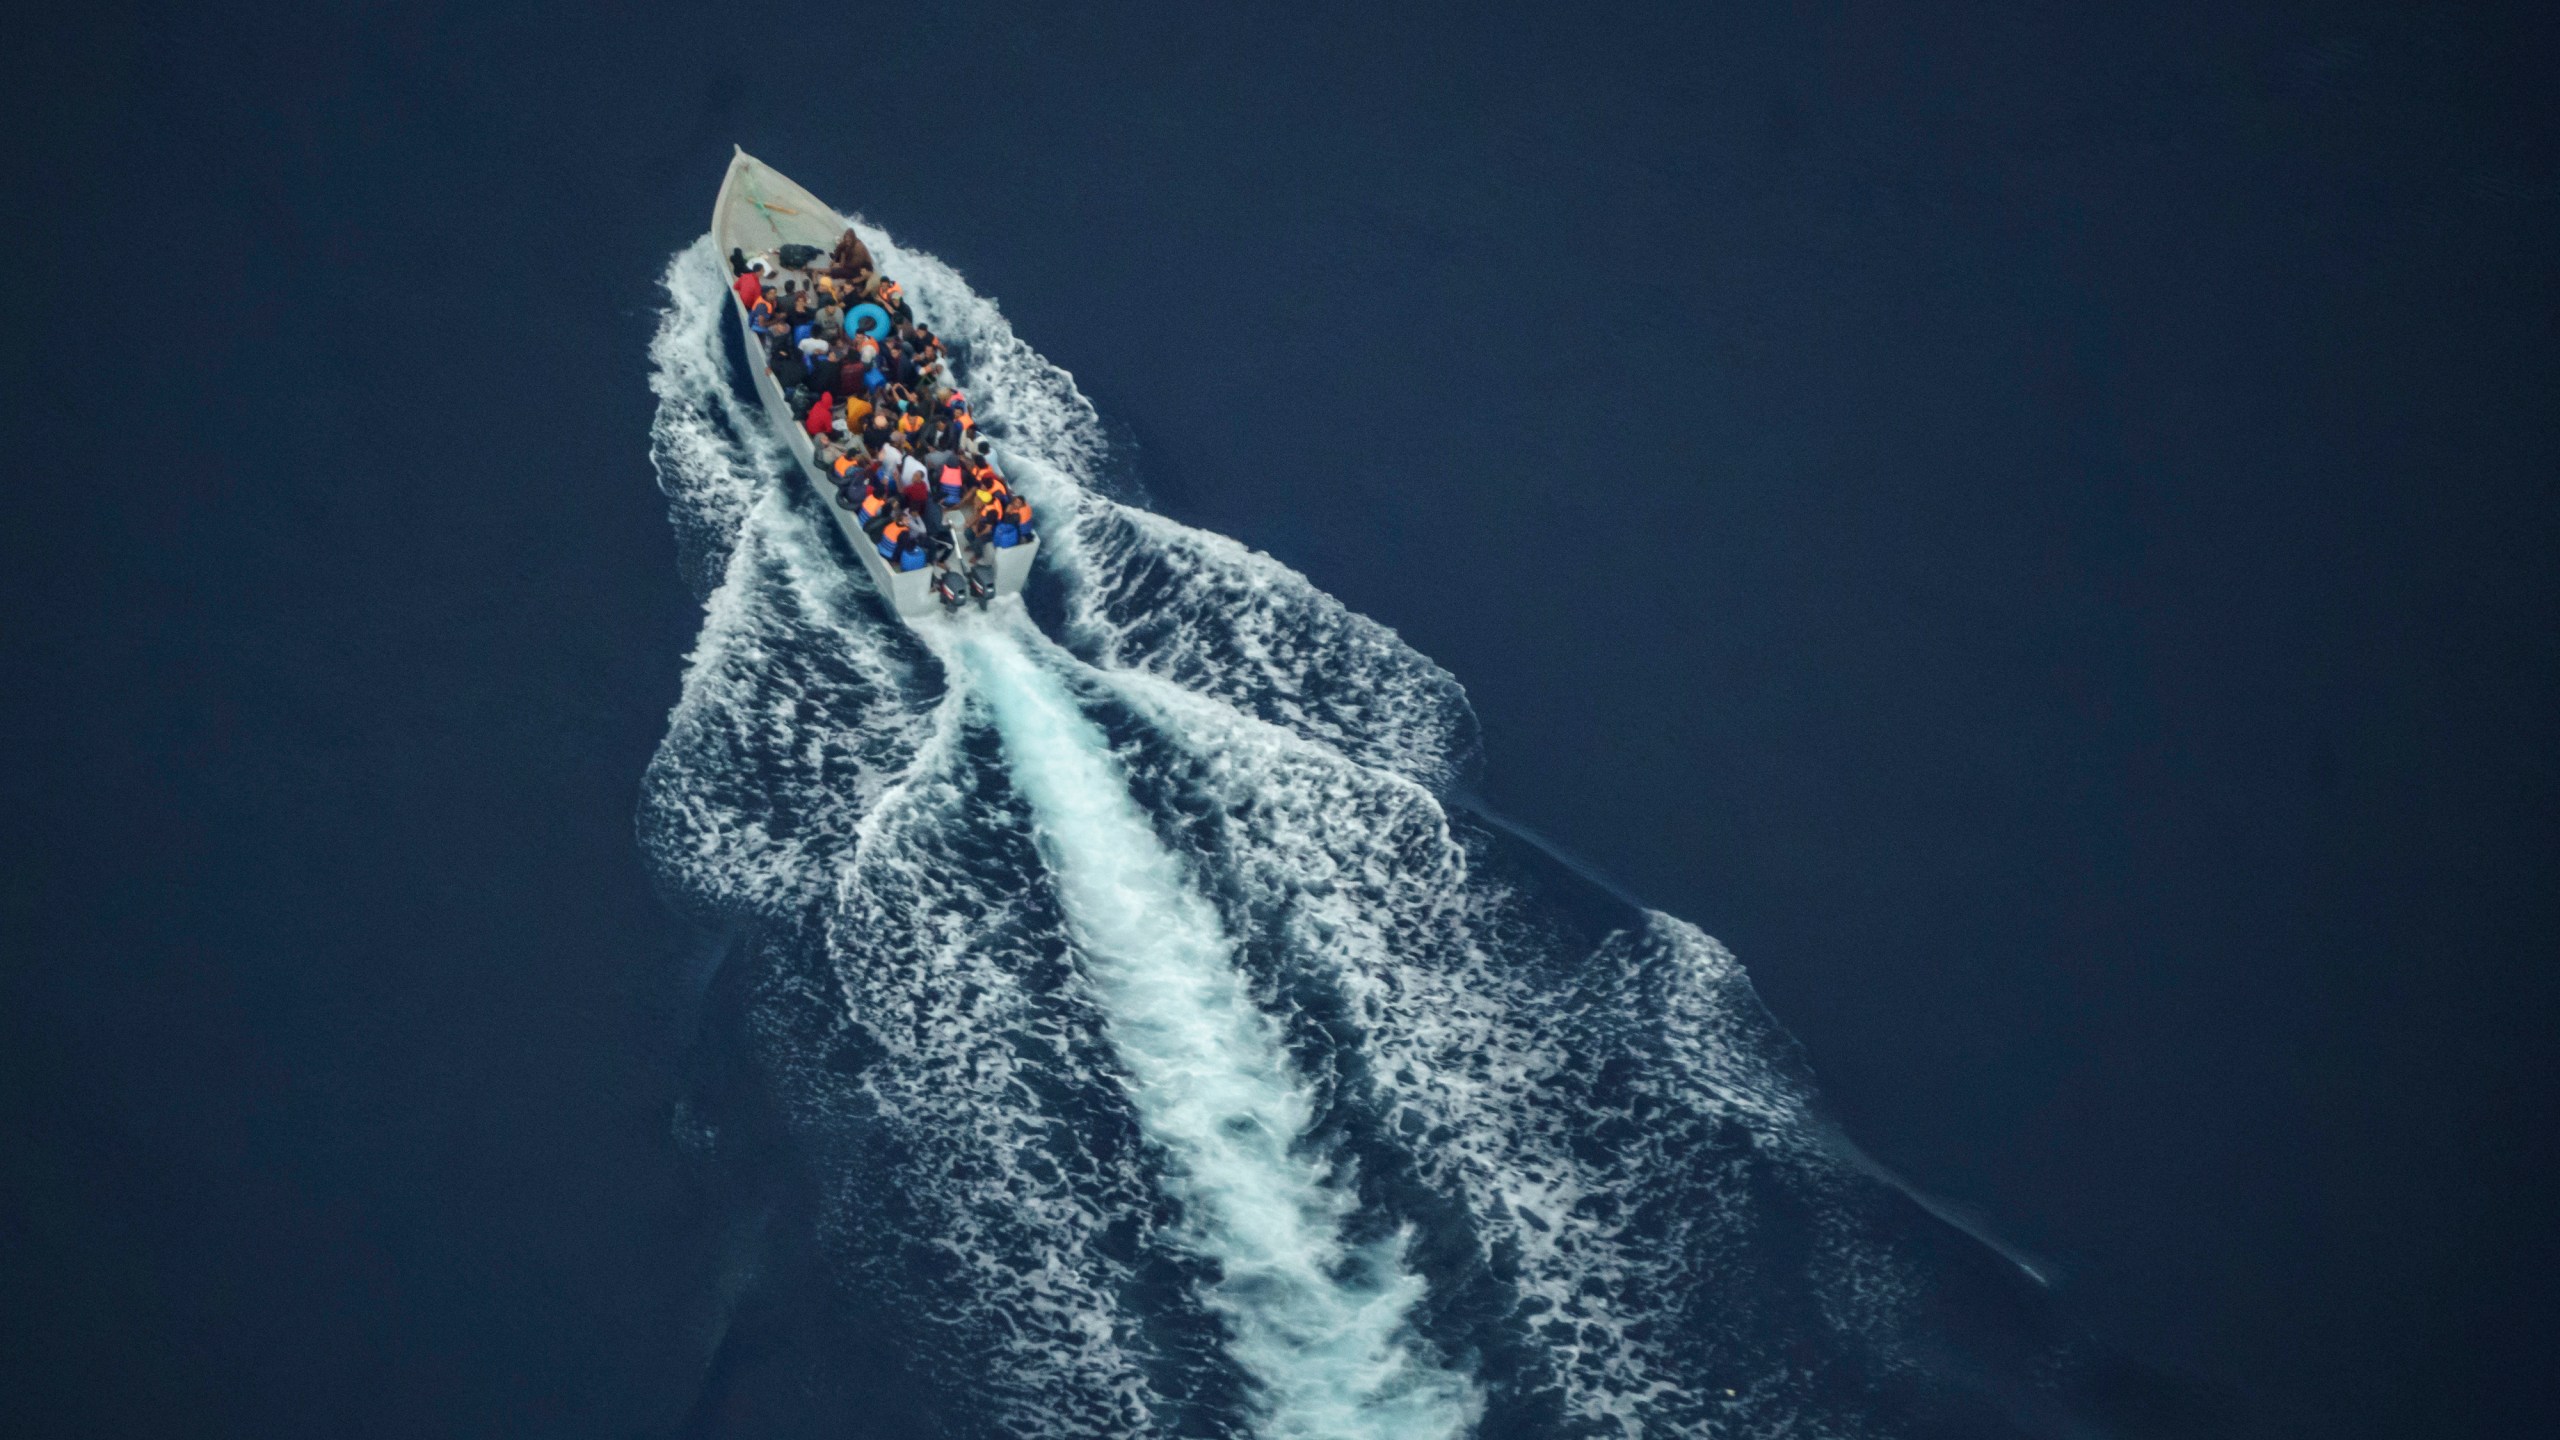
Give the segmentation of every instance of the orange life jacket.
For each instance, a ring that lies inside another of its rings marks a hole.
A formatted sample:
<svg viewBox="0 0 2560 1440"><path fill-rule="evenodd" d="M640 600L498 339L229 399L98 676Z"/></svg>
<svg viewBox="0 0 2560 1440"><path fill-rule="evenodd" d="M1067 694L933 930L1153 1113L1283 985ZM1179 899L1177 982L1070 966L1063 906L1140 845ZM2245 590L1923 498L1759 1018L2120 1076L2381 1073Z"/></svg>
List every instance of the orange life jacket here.
<svg viewBox="0 0 2560 1440"><path fill-rule="evenodd" d="M1027 500L1015 497L1007 508L1007 518L1017 525L1025 525L1030 522L1032 515L1032 508Z"/></svg>
<svg viewBox="0 0 2560 1440"><path fill-rule="evenodd" d="M901 522L893 520L883 527L880 538L885 542L894 545L904 536L907 528Z"/></svg>
<svg viewBox="0 0 2560 1440"><path fill-rule="evenodd" d="M860 505L861 512L866 518L877 515L885 507L885 503L881 497L875 494L870 494L865 496Z"/></svg>

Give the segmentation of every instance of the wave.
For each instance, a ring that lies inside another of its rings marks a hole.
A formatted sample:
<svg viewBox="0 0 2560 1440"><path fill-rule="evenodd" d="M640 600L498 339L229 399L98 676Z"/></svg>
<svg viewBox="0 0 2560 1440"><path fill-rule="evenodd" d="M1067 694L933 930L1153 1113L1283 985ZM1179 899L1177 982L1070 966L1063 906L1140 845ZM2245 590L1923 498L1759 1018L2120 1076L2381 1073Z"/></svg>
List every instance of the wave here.
<svg viewBox="0 0 2560 1440"><path fill-rule="evenodd" d="M954 354L977 415L1046 522L1034 599L1056 640L1016 612L911 631L886 615L731 377L720 261L704 240L673 258L652 373L660 404L652 454L706 612L667 735L646 776L639 834L663 891L690 915L756 930L739 954L753 1063L825 1196L821 1229L848 1303L894 1319L899 1360L944 1435L1641 1436L2077 1433L2057 1397L2077 1353L2038 1319L1974 1302L2016 1277L1833 1144L1804 1067L1729 952L1686 922L1638 907L1456 800L1481 760L1465 691L1443 669L1269 557L1121 502L1095 409L948 266L864 225L864 237Z"/></svg>

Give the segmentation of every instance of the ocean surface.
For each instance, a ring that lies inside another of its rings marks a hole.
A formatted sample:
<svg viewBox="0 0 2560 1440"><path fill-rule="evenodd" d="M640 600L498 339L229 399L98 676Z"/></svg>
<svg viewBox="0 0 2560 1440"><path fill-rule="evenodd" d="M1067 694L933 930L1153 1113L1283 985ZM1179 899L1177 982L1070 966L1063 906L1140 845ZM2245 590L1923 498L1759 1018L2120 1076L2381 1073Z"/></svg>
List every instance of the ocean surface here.
<svg viewBox="0 0 2560 1440"><path fill-rule="evenodd" d="M978 3L768 14L660 6L103 4L15 13L0 65L0 165L19 280L0 299L0 1274L0 1387L14 1432L85 1439L914 1437L998 1426L1279 1434L1363 1414L1422 1431L2508 1438L2560 1433L2560 1242L2560 488L2560 151L2548 6L2166 1L2134 7ZM970 623L938 648L884 622L739 394L695 241L734 142L880 225L956 335L1053 532L1024 624Z"/></svg>
<svg viewBox="0 0 2560 1440"><path fill-rule="evenodd" d="M663 891L721 944L701 982L736 1007L716 1094L689 1101L682 1127L708 1163L732 1149L805 1173L832 1303L885 1338L841 1363L886 1368L928 1432L959 1436L1566 1437L2085 1434L2079 1412L2122 1376L2045 1314L2041 1275L1929 1211L1829 1132L1795 1046L1765 1013L1735 955L1686 920L1644 908L1461 798L1480 770L1477 724L1457 678L1265 553L1151 513L1127 489L1093 405L946 262L866 225L865 239L956 356L955 375L1041 519L1045 546L1029 600L909 626L890 618L746 387L724 267L706 239L674 257L653 356L653 456L704 617L665 740L648 770L639 832ZM778 1118L790 1159L732 1141Z"/></svg>

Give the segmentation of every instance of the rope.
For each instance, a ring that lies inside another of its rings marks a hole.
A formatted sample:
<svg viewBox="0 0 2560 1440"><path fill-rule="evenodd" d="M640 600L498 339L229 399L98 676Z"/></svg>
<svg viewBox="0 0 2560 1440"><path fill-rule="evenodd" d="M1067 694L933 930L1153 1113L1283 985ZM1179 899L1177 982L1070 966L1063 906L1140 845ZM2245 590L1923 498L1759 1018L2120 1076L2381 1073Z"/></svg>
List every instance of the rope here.
<svg viewBox="0 0 2560 1440"><path fill-rule="evenodd" d="M746 177L747 198L765 219L778 241L784 236L779 223L774 217L776 213L797 216L802 212L789 208L769 206L762 196L755 178L755 171L751 168Z"/></svg>

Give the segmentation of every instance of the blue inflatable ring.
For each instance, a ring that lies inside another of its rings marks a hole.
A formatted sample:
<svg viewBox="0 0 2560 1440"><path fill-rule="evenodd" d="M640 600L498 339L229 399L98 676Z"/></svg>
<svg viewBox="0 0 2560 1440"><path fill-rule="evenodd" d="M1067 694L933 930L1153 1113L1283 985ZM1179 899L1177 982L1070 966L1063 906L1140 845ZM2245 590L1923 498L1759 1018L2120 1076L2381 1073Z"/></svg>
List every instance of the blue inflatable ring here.
<svg viewBox="0 0 2560 1440"><path fill-rule="evenodd" d="M865 303L854 307L846 313L845 324L853 333L878 338L885 338L893 328L890 315L877 304ZM877 322L877 330L865 328L873 321Z"/></svg>

